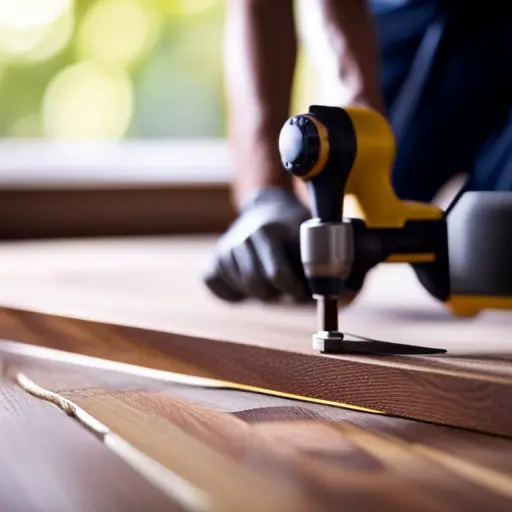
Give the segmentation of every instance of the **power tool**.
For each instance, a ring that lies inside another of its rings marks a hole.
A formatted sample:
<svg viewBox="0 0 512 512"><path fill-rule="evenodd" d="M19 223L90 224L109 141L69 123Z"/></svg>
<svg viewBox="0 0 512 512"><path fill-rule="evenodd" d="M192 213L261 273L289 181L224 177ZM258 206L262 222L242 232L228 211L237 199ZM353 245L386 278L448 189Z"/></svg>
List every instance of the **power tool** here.
<svg viewBox="0 0 512 512"><path fill-rule="evenodd" d="M446 352L442 349L376 341L342 333L338 329L338 301L347 291L360 289L368 271L381 262L405 262L411 264L419 280L432 296L444 303L458 316L471 316L484 309L512 309L512 226L512 192L462 192L445 212L435 205L399 200L391 184L391 172L395 154L394 134L387 120L377 112L363 108L347 108L313 105L307 114L291 116L282 128L279 138L279 150L284 168L294 176L307 182L313 218L302 224L300 233L301 259L310 289L317 302L319 328L313 337L313 348L325 353L406 354L434 354ZM343 218L344 197L352 194L359 211L356 218Z"/></svg>

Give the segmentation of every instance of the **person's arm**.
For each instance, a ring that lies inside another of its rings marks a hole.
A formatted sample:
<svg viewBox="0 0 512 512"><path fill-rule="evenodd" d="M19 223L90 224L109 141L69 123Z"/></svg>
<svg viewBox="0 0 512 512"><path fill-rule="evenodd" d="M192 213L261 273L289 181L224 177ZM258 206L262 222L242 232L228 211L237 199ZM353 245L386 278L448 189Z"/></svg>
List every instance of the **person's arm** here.
<svg viewBox="0 0 512 512"><path fill-rule="evenodd" d="M332 61L336 63L335 76L339 85L345 92L342 106L353 105L359 105L371 108L385 114L382 96L378 46L376 35L371 14L366 0L316 0L315 6L320 10L322 22L329 49L333 55Z"/></svg>
<svg viewBox="0 0 512 512"><path fill-rule="evenodd" d="M234 159L235 177L233 184L234 199L239 210L239 217L219 239L212 258L206 267L203 276L204 282L215 295L227 301L238 301L250 298L271 301L284 296L300 302L311 296L300 260L300 225L310 217L310 212L293 192L292 180L282 167L278 150L279 132L288 117L295 66L297 45L292 0L229 0L228 7L225 40L225 74L228 109L229 138ZM340 60L338 80L352 84L352 101L376 106L378 102L377 72L372 45L372 27L363 3L355 0L319 0L332 49Z"/></svg>
<svg viewBox="0 0 512 512"><path fill-rule="evenodd" d="M280 161L277 145L279 132L290 113L290 104L297 50L297 43L292 0L228 0L225 33L225 83L228 111L228 132L235 172L233 190L236 206L240 206L252 192L270 186L275 186L291 190L292 184ZM325 33L333 59L337 63L335 77L344 93L344 99L339 101L340 106L360 104L384 112L381 93L377 43L372 19L365 0L315 0L314 5L320 12Z"/></svg>
<svg viewBox="0 0 512 512"><path fill-rule="evenodd" d="M269 186L274 186L292 190L291 179L284 170L280 161L277 143L280 131L289 114L292 86L296 59L297 45L292 0L229 0L227 7L227 15L225 31L225 85L228 104L228 129L235 169L234 198L236 205L240 206L253 191Z"/></svg>

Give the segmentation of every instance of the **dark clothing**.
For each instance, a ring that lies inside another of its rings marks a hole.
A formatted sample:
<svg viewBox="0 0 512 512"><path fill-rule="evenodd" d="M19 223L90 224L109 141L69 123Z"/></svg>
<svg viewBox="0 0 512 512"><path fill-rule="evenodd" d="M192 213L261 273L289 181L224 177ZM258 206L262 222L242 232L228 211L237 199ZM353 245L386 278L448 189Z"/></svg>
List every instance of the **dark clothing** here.
<svg viewBox="0 0 512 512"><path fill-rule="evenodd" d="M384 98L397 141L397 155L392 177L393 184L398 195L403 199L430 201L436 193L451 177L462 172L468 172L468 190L512 190L512 11L507 2L480 2L480 10L470 7L476 5L470 0L462 3L456 0L372 0L370 4L374 16L381 51Z"/></svg>

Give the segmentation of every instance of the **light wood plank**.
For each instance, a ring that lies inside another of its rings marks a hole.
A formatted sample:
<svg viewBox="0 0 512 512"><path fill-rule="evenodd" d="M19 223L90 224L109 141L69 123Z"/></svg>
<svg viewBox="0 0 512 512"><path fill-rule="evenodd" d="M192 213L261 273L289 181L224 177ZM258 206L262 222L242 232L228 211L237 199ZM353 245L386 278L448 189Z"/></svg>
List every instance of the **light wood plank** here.
<svg viewBox="0 0 512 512"><path fill-rule="evenodd" d="M183 510L146 481L92 435L56 407L32 397L10 382L2 378L0 387L0 509L7 511L40 512L88 511L109 512L116 510L136 511L147 509L158 511L179 511Z"/></svg>

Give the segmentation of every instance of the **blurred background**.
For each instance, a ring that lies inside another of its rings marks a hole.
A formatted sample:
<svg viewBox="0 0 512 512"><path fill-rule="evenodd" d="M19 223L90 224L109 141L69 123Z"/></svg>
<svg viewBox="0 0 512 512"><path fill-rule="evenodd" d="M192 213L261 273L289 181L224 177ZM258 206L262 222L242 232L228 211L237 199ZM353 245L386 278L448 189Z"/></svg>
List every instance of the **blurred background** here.
<svg viewBox="0 0 512 512"><path fill-rule="evenodd" d="M231 170L225 137L225 111L222 76L224 1L214 0L0 0L0 219L0 239L11 239L221 231L233 218L228 187Z"/></svg>
<svg viewBox="0 0 512 512"><path fill-rule="evenodd" d="M223 44L225 0L0 0L0 219L0 239L35 237L222 232L234 218L229 189L232 170L226 139L226 107L223 88ZM343 92L328 89L338 82L328 76L335 71L335 63L326 61L326 41L314 2L295 0L295 12L300 41L290 113L305 111L311 103L328 103L334 93L338 99Z"/></svg>
<svg viewBox="0 0 512 512"><path fill-rule="evenodd" d="M224 121L221 76L223 4L216 0L28 0L3 0L0 6L0 136L20 138L97 138L101 139L187 137L218 137L224 134Z"/></svg>
<svg viewBox="0 0 512 512"><path fill-rule="evenodd" d="M0 138L101 139L223 138L225 134L225 111L222 80L222 45L224 14L224 1L218 0L0 0ZM296 111L306 104L314 86L307 78L308 57L301 47L292 110Z"/></svg>

